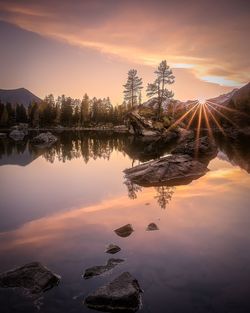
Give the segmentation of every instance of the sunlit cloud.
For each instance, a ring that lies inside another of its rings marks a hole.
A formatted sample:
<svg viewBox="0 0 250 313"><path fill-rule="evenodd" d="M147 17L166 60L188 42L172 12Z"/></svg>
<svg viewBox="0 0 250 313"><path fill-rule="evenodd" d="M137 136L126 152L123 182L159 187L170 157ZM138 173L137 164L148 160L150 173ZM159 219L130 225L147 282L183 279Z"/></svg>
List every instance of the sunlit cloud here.
<svg viewBox="0 0 250 313"><path fill-rule="evenodd" d="M0 20L12 23L24 29L74 45L97 50L103 53L126 59L132 62L155 66L161 59L167 59L172 67L192 70L200 79L226 86L239 86L250 79L250 66L248 61L249 42L248 38L249 20L246 8L235 14L235 10L240 10L229 1L214 4L214 12L210 11L209 18L204 14L208 8L208 3L204 1L196 2L189 6L183 1L172 2L168 1L158 1L157 5L151 1L140 2L98 1L77 1L71 6L66 1L40 2L27 1L0 1Z"/></svg>

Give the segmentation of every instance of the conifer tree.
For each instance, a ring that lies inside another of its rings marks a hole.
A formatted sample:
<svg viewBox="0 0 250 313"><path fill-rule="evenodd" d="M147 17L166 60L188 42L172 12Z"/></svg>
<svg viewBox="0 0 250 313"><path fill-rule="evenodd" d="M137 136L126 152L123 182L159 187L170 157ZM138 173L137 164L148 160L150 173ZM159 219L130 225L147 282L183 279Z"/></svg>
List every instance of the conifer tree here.
<svg viewBox="0 0 250 313"><path fill-rule="evenodd" d="M127 81L125 85L123 85L124 89L124 99L130 103L133 108L137 103L137 101L139 93L143 87L142 86L142 78L139 78L137 75L137 70L133 69L131 69L130 71L129 69Z"/></svg>
<svg viewBox="0 0 250 313"><path fill-rule="evenodd" d="M175 78L170 68L167 64L166 60L163 60L159 65L155 73L157 77L153 83L148 84L147 89L147 95L150 99L151 98L155 96L157 97L157 102L158 106L157 111L157 117L159 120L161 113L162 108L162 104L166 99L170 99L174 96L173 92L168 90L166 86L170 84L174 84Z"/></svg>

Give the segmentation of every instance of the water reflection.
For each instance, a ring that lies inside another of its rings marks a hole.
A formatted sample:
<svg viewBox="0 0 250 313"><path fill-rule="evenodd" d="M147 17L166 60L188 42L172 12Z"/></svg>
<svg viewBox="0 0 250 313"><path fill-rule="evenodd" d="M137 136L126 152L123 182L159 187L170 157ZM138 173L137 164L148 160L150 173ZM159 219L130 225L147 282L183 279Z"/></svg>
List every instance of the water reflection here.
<svg viewBox="0 0 250 313"><path fill-rule="evenodd" d="M220 151L224 153L224 155L221 154L220 156L225 159L232 163L233 165L237 165L241 167L243 169L250 173L250 148L249 141L244 138L241 140L225 138L225 137L219 134L217 134L216 139L217 144L220 150Z"/></svg>
<svg viewBox="0 0 250 313"><path fill-rule="evenodd" d="M176 141L165 143L164 140L159 140L153 141L150 139L105 132L78 132L68 131L55 135L60 138L52 147L46 148L39 148L33 145L30 140L35 134L31 134L22 141L16 141L6 138L0 138L0 165L9 164L27 165L35 159L40 156L44 157L48 162L53 163L57 160L63 162L68 161L82 157L86 165L90 159L95 160L99 158L109 160L113 151L118 151L128 155L133 162L136 160L143 162L160 157L172 149L176 143Z"/></svg>
<svg viewBox="0 0 250 313"><path fill-rule="evenodd" d="M133 160L140 162L163 155L171 151L171 146L167 145L155 152L153 143L121 135L65 132L59 135L59 143L48 149L40 149L31 145L29 139L18 143L5 139L0 140L0 163L7 165L0 168L2 182L1 198L3 205L1 212L1 224L15 218L17 222L0 229L0 271L35 260L40 261L62 275L62 284L46 294L46 300L41 310L46 313L65 312L90 312L82 303L84 295L107 283L124 271L129 271L137 278L144 291L142 313L152 311L156 313L165 312L167 306L171 312L225 312L242 313L249 312L250 304L247 295L249 290L250 272L249 268L250 254L247 248L250 243L250 235L248 221L250 217L249 208L250 176L233 163L238 164L247 170L249 147L237 147L239 156L230 150L230 145L218 140L218 144L223 154L209 163L210 171L204 176L190 183L177 186L156 186L144 188L128 182L123 184L123 169L132 166ZM107 264L108 258L104 248L111 242L120 246L119 258L126 260L107 272L107 276L96 277L90 280L83 280L81 276L85 269L90 268L97 264ZM32 313L35 309L22 299L14 297L6 292L0 292L1 309L4 313L17 312ZM117 235L113 230L119 230L122 225L132 225L133 233L126 237ZM159 231L145 231L150 225ZM23 168L7 164L28 165ZM169 211L159 210L159 206Z"/></svg>

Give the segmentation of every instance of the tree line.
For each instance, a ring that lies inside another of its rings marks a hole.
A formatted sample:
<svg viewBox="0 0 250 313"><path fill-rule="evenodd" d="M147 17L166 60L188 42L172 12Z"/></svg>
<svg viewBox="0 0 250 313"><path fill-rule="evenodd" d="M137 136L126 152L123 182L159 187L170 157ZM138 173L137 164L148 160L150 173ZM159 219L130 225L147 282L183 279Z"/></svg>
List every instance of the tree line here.
<svg viewBox="0 0 250 313"><path fill-rule="evenodd" d="M39 103L31 103L27 108L22 104L11 105L10 103L4 104L0 102L0 127L9 127L18 123L28 123L32 127L43 127L61 125L67 127L89 127L97 125L111 123L115 125L123 123L123 116L130 108L129 104L123 102L121 105L113 106L109 98L100 99L94 98L90 99L86 93L82 100L76 99L63 95L56 98L51 94Z"/></svg>
<svg viewBox="0 0 250 313"><path fill-rule="evenodd" d="M76 99L63 95L56 98L51 94L47 96L39 103L30 103L27 108L22 104L11 105L10 103L4 104L0 102L0 127L9 127L18 123L28 123L31 128L44 127L60 125L67 127L90 127L102 124L112 123L114 125L123 124L126 113L138 105L142 104L142 78L138 77L136 69L130 69L128 73L127 81L124 85L124 102L120 105L114 106L110 101L109 97L101 99L93 98L91 100L87 94L84 95L82 100ZM155 72L156 77L154 81L146 86L146 94L149 99L155 98L157 104L157 108L155 114L156 119L160 119L162 111L162 104L165 100L173 98L173 93L166 88L169 84L174 83L175 78L170 68L167 64L166 59L159 64Z"/></svg>

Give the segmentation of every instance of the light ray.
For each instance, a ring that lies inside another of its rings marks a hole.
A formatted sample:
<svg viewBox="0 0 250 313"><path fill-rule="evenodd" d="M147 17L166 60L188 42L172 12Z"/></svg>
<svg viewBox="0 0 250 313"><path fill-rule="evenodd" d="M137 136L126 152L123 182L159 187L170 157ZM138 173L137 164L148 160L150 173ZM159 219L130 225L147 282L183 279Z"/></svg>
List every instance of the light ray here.
<svg viewBox="0 0 250 313"><path fill-rule="evenodd" d="M191 125L194 118L199 108L199 106L197 106L191 117L191 119L190 119L188 124L186 128L188 130Z"/></svg>
<svg viewBox="0 0 250 313"><path fill-rule="evenodd" d="M197 125L196 143L195 148L195 157L199 156L198 155L199 144L200 136L201 121L202 113L202 109L203 105L199 105L199 115Z"/></svg>
<svg viewBox="0 0 250 313"><path fill-rule="evenodd" d="M239 127L235 124L237 123L235 123L224 114L211 105L212 104L207 103L208 106L215 111L217 112L215 113L217 113L228 121L233 125L236 127Z"/></svg>
<svg viewBox="0 0 250 313"><path fill-rule="evenodd" d="M205 105L207 110L208 110L208 112L211 116L215 123L219 129L223 134L225 137L226 135L226 134L223 129L214 115L211 111L209 107L207 107L207 104Z"/></svg>
<svg viewBox="0 0 250 313"><path fill-rule="evenodd" d="M205 119L206 124L208 129L209 136L212 140L214 138L213 135L209 120L207 113L206 109L207 111L205 104L203 107L203 111Z"/></svg>
<svg viewBox="0 0 250 313"><path fill-rule="evenodd" d="M246 115L244 112L238 111L240 110L230 108L226 106L224 106L220 104L210 101L206 101L207 103L208 104L219 107L220 108L230 112L234 112L239 114Z"/></svg>
<svg viewBox="0 0 250 313"><path fill-rule="evenodd" d="M176 126L183 121L186 116L197 106L199 105L198 103L191 108L177 120L167 129L169 130Z"/></svg>

